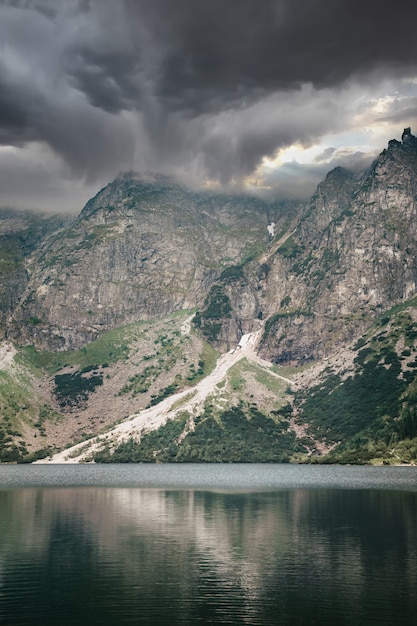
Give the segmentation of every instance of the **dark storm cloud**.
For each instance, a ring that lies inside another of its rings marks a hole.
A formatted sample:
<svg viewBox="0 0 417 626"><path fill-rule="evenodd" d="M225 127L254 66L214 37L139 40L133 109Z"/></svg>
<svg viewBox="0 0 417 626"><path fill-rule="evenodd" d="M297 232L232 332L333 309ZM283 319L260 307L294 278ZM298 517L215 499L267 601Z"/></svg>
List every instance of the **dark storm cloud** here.
<svg viewBox="0 0 417 626"><path fill-rule="evenodd" d="M0 0L0 144L18 146L38 142L45 144L79 177L102 180L130 167L182 172L201 179L208 176L228 184L253 172L262 158L296 142L307 147L326 132L341 130L347 119L342 87L351 82L377 83L381 76L412 77L417 65L416 4L404 0L371 2L351 0ZM391 112L402 120L407 110ZM409 101L409 112L415 114L415 103Z"/></svg>
<svg viewBox="0 0 417 626"><path fill-rule="evenodd" d="M369 2L354 0L213 0L143 0L126 2L127 7L137 21L144 20L152 35L153 42L164 50L155 81L156 94L171 108L188 109L194 112L212 110L266 93L295 88L308 81L319 88L334 86L359 73L363 74L382 67L398 75L416 65L417 41L415 34L417 6L409 0Z"/></svg>
<svg viewBox="0 0 417 626"><path fill-rule="evenodd" d="M37 11L41 13L47 17L54 17L56 14L52 3L47 1L42 2L42 0L3 0L2 3L4 5L22 9L28 9Z"/></svg>
<svg viewBox="0 0 417 626"><path fill-rule="evenodd" d="M203 139L196 138L196 143L199 147L206 170L212 178L220 178L223 184L230 180L251 174L259 163L261 157L267 156L272 157L278 147L291 145L295 141L307 147L313 145L315 138L334 126L336 128L345 122L346 114L338 103L330 99L326 91L318 92L309 87L305 87L296 93L290 92L269 97L251 105L238 114L234 111L217 115L215 124L210 120L202 134Z"/></svg>
<svg viewBox="0 0 417 626"><path fill-rule="evenodd" d="M135 62L133 56L126 51L96 50L85 48L78 51L74 59L69 60L66 68L68 72L74 79L73 83L76 88L87 95L91 104L110 113L116 113L122 110L133 109L139 101L140 90L132 78Z"/></svg>
<svg viewBox="0 0 417 626"><path fill-rule="evenodd" d="M70 1L63 3L54 3L58 10L53 20L38 8L41 3L23 2L1 4L0 35L2 43L2 54L0 58L0 140L3 145L21 145L36 141L46 144L69 165L76 176L83 176L87 179L113 174L115 162L120 169L131 164L135 145L134 120L110 114L119 106L90 106L85 91L74 87L66 70L67 64L79 62L80 67L87 71L89 67L82 58L82 42L97 33L96 40L99 44L108 34L93 21L87 22L87 30L83 31L83 12L87 8ZM104 47L99 47L97 54L104 68L112 68L112 62L103 63L107 58ZM44 9L48 9L48 2L43 2ZM74 50L75 43L79 43L78 50ZM108 102L111 97L105 92ZM110 81L107 71L106 80Z"/></svg>
<svg viewBox="0 0 417 626"><path fill-rule="evenodd" d="M0 69L0 143L4 145L18 145L28 141L37 139L37 132L30 126L27 114L24 107L19 103L19 98L9 90L6 81L3 82Z"/></svg>

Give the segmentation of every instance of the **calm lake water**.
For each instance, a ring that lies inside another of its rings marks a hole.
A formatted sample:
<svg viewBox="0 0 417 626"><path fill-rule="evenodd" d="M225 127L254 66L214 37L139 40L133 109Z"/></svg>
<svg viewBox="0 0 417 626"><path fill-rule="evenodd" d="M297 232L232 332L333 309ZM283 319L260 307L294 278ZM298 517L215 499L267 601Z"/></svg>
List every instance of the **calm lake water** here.
<svg viewBox="0 0 417 626"><path fill-rule="evenodd" d="M330 467L278 465L170 465L36 466L0 466L0 624L5 626L146 625L240 624L331 625L415 625L417 621L417 467Z"/></svg>

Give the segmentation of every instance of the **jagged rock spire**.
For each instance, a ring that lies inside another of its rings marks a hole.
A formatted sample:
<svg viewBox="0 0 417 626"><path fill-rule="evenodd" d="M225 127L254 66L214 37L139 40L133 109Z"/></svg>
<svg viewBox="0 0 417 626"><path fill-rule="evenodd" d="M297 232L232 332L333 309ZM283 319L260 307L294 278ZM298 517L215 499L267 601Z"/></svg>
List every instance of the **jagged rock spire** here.
<svg viewBox="0 0 417 626"><path fill-rule="evenodd" d="M404 141L406 137L411 135L411 127L408 127L404 129L402 136L402 141Z"/></svg>
<svg viewBox="0 0 417 626"><path fill-rule="evenodd" d="M415 148L417 148L417 138L411 133L411 129L412 128L408 127L404 129L401 139L402 139L402 141L403 145Z"/></svg>

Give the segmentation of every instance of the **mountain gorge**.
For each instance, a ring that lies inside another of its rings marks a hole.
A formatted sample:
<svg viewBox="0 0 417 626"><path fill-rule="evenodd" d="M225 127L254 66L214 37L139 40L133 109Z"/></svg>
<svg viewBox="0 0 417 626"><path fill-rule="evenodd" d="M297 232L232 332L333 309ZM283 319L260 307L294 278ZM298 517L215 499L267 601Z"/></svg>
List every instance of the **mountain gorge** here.
<svg viewBox="0 0 417 626"><path fill-rule="evenodd" d="M392 140L367 171L357 174L340 167L330 171L309 202L268 201L260 198L188 190L167 177L129 173L119 176L96 195L75 218L44 218L22 213L4 212L0 220L1 329L2 335L0 373L3 420L0 433L3 461L35 460L78 442L89 453L68 452L68 459L106 461L238 461L413 462L417 460L417 417L415 409L417 362L417 225L417 139L406 128L400 141ZM227 353L231 365L200 394L199 385L217 369ZM116 426L134 415L138 425L119 433ZM163 408L151 424L144 413L159 404ZM85 440L105 432L100 444L90 449ZM249 337L250 351L241 340Z"/></svg>

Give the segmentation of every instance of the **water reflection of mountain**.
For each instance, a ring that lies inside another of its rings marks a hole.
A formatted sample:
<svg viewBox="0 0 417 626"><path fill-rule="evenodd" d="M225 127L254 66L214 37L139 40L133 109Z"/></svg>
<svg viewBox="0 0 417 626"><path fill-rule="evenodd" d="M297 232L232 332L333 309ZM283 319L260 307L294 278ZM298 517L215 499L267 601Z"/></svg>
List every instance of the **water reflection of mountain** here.
<svg viewBox="0 0 417 626"><path fill-rule="evenodd" d="M64 489L25 489L0 492L0 553L3 564L3 583L24 562L28 577L29 560L38 573L37 585L45 590L58 589L60 579L73 594L92 594L115 607L123 600L127 608L136 602L143 604L158 596L162 604L177 603L184 615L194 615L190 600L212 606L214 601L233 603L235 613L251 623L258 614L279 609L286 613L314 606L318 617L328 610L339 623L354 624L365 604L375 603L386 612L402 597L403 623L407 624L407 612L417 607L417 494L400 492L332 490L293 490L259 493L221 493L198 491L172 491L119 488L68 488ZM339 610L345 617L339 621Z"/></svg>

